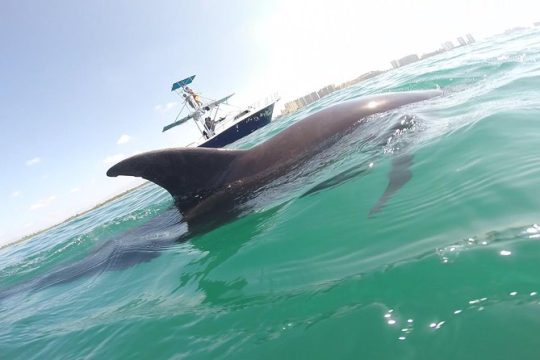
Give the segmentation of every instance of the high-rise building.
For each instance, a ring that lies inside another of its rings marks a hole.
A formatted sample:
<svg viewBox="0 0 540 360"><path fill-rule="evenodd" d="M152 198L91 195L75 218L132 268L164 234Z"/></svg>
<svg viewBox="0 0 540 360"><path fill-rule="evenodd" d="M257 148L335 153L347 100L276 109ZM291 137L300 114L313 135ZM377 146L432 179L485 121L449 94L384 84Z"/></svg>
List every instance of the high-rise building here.
<svg viewBox="0 0 540 360"><path fill-rule="evenodd" d="M327 88L323 88L319 90L318 89L317 93L319 97L320 98L321 98L327 95L328 93L329 92L325 89Z"/></svg>
<svg viewBox="0 0 540 360"><path fill-rule="evenodd" d="M419 60L419 58L417 54L410 54L412 55L408 55L398 60L398 62L400 66L404 66L417 61Z"/></svg>
<svg viewBox="0 0 540 360"><path fill-rule="evenodd" d="M465 35L467 36L466 37L469 45L470 44L471 44L475 42L475 40L473 36L469 33Z"/></svg>
<svg viewBox="0 0 540 360"><path fill-rule="evenodd" d="M467 45L466 41L462 38L464 37L458 37L457 40L460 45L460 46L464 46Z"/></svg>
<svg viewBox="0 0 540 360"><path fill-rule="evenodd" d="M443 49L439 49L434 51L422 54L421 59L423 59L440 54L441 53L445 51Z"/></svg>
<svg viewBox="0 0 540 360"><path fill-rule="evenodd" d="M449 51L447 50L452 50L454 48L454 44L450 41L447 41L445 42L441 45L444 50Z"/></svg>
<svg viewBox="0 0 540 360"><path fill-rule="evenodd" d="M309 100L310 98L310 103L312 103L318 100L319 98L318 94L316 93L318 92L313 92L309 94L308 93Z"/></svg>
<svg viewBox="0 0 540 360"><path fill-rule="evenodd" d="M328 85L318 91L317 92L317 93L320 99L321 98L331 93L335 90L333 85Z"/></svg>
<svg viewBox="0 0 540 360"><path fill-rule="evenodd" d="M393 60L392 59L391 64L394 69L400 67L400 65L398 61L399 60Z"/></svg>
<svg viewBox="0 0 540 360"><path fill-rule="evenodd" d="M298 103L297 105L296 101L292 101L292 102L287 103L289 112L291 112L291 113L296 111L297 109L298 111Z"/></svg>

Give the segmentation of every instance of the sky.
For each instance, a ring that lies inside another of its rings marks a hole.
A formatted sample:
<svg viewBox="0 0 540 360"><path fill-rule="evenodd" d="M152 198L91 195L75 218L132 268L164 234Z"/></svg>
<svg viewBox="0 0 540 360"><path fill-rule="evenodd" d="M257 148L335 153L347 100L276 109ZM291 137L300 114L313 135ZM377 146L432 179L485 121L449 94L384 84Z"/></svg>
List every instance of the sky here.
<svg viewBox="0 0 540 360"><path fill-rule="evenodd" d="M167 0L142 1L2 0L0 4L0 198L0 245L59 222L139 183L135 178L106 178L105 171L120 159L142 151L188 144L196 138L195 126L186 125L162 134L161 128L173 120L179 109L178 96L170 91L171 83L194 74L198 75L192 86L205 97L216 98L235 92L232 103L246 105L277 91L285 102L329 84L345 81L371 70L382 70L390 67L390 60L412 53L422 53L437 49L442 42L470 33L479 39L518 25L529 26L540 18L538 1L383 1L335 0L331 1Z"/></svg>

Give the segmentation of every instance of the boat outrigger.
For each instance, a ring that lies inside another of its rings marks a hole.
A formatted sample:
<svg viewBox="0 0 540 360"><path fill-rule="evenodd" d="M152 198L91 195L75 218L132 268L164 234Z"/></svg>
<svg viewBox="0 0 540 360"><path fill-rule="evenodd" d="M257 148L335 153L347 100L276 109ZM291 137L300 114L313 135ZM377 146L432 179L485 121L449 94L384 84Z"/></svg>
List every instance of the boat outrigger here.
<svg viewBox="0 0 540 360"><path fill-rule="evenodd" d="M181 97L183 105L174 122L164 127L163 132L171 129L186 122L190 119L194 121L202 137L197 141L187 146L191 146L213 148L220 148L232 143L249 134L270 123L272 117L274 105L280 98L275 94L267 98L263 101L243 109L223 115L219 108L223 105L229 105L228 101L235 93L228 95L218 100L204 99L196 92L188 86L193 82L195 75L186 78L173 84L171 91L176 93ZM187 115L181 116L186 113L187 109Z"/></svg>

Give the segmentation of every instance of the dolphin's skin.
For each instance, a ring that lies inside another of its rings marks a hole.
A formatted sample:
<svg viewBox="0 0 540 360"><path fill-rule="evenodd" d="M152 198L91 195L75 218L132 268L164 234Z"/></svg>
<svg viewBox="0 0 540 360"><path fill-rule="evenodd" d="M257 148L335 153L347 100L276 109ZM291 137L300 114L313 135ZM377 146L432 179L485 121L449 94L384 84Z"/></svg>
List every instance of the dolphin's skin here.
<svg viewBox="0 0 540 360"><path fill-rule="evenodd" d="M133 156L120 162L109 169L107 175L113 177L120 175L126 175L142 177L163 187L172 195L178 208L189 223L197 223L204 219L214 218L220 214L225 213L244 200L247 195L261 186L291 170L294 166L301 163L334 143L368 116L397 108L404 105L432 98L441 94L441 90L429 90L385 94L370 96L342 103L317 112L296 123L270 139L248 150L207 149L203 148L177 148L154 151ZM410 178L409 166L412 161L406 157L394 160L395 168L390 177L390 183L382 198L372 210L370 216L379 211L387 199Z"/></svg>

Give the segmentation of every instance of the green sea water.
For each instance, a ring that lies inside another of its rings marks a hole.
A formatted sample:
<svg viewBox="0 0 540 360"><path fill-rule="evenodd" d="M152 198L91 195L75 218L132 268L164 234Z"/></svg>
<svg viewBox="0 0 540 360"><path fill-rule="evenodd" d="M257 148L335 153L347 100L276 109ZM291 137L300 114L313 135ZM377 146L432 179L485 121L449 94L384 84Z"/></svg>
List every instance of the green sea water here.
<svg viewBox="0 0 540 360"><path fill-rule="evenodd" d="M540 62L540 28L501 35L388 72L352 87L335 93L290 116L281 118L232 146L246 149L268 138L311 113L341 101L380 92L443 88L443 96L371 117L332 148L269 185L250 200L239 218L205 233L187 235L187 229L167 192L150 183L116 200L24 242L0 250L0 359L152 358L161 359L540 359ZM412 177L374 217L367 215L386 187L393 157L405 153L413 155ZM381 139L405 115L415 120L412 128ZM339 174L353 174L339 181L329 181Z"/></svg>

